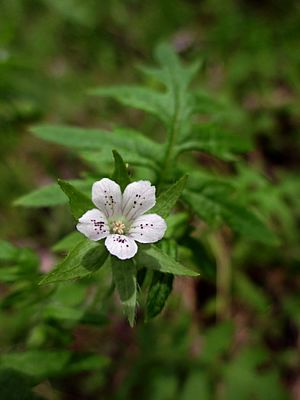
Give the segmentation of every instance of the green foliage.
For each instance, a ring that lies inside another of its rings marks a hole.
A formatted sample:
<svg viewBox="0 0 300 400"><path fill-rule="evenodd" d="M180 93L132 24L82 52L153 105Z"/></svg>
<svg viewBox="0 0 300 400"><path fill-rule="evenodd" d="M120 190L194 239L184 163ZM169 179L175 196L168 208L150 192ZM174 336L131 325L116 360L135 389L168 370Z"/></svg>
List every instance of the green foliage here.
<svg viewBox="0 0 300 400"><path fill-rule="evenodd" d="M185 151L201 151L212 155L224 160L235 160L235 154L251 151L252 149L251 143L248 137L242 137L235 134L229 133L215 124L211 123L207 124L197 125L191 129L190 136L177 146L176 149L179 154Z"/></svg>
<svg viewBox="0 0 300 400"><path fill-rule="evenodd" d="M158 271L154 271L147 299L146 310L146 320L153 318L158 315L159 315L163 308L167 299L172 292L172 288L174 277L172 274L164 274Z"/></svg>
<svg viewBox="0 0 300 400"><path fill-rule="evenodd" d="M160 215L164 218L168 216L180 197L185 187L187 179L187 176L185 175L176 182L161 193L158 197L155 205L151 212L156 213Z"/></svg>
<svg viewBox="0 0 300 400"><path fill-rule="evenodd" d="M64 204L68 202L68 197L61 190L56 183L45 186L19 198L14 204L18 206L29 207L52 207L57 205ZM81 190L87 193L90 192L92 182L88 181L72 180L68 182L68 184L74 186L76 189Z"/></svg>
<svg viewBox="0 0 300 400"><path fill-rule="evenodd" d="M145 267L153 270L157 270L161 272L177 275L195 276L199 275L198 273L185 267L178 262L174 260L175 259L164 252L154 245L149 246L144 246L141 250L137 255L137 262L140 267Z"/></svg>
<svg viewBox="0 0 300 400"><path fill-rule="evenodd" d="M299 156L300 144L297 94L300 88L299 15L297 1L269 3L210 0L191 2L156 0L139 4L135 1L104 2L68 0L39 2L13 0L1 3L0 46L1 209L0 236L12 242L0 241L0 346L0 398L10 400L29 399L102 398L122 400L138 397L146 400L231 399L286 400L297 394L299 356L297 352L299 323ZM69 203L76 220L88 209L96 207L90 202L92 182L110 176L124 189L129 182L148 179L157 187L157 204L152 210L165 218L168 226L164 239L154 246L138 244L139 250L132 262L113 260L120 264L111 277L111 267L103 241L96 243L87 241L76 231L66 208L57 206ZM138 316L133 331L119 317L119 306L112 295L116 287L131 325ZM195 272L201 274L196 278L182 278ZM95 86L89 92L93 97L85 97L86 89ZM36 285L41 279L53 285ZM58 175L67 179L56 185ZM152 47L154 51L153 64L149 63ZM145 325L139 315L145 316L148 321ZM138 62L138 75L132 71ZM165 305L168 311L158 317ZM155 46L163 39L169 42Z"/></svg>
<svg viewBox="0 0 300 400"><path fill-rule="evenodd" d="M168 99L165 94L157 92L151 89L143 87L125 86L117 86L115 87L101 88L97 88L90 91L90 94L98 96L111 97L115 99L124 105L139 109L153 114L167 124L169 123L170 117L168 114L164 114L162 111L166 110L168 106Z"/></svg>
<svg viewBox="0 0 300 400"><path fill-rule="evenodd" d="M16 353L3 354L0 358L0 362L1 368L13 369L14 370L39 379L41 378L54 376L56 375L69 374L75 371L85 371L91 369L96 369L105 367L108 363L105 357L86 355L77 361L71 361L72 353L69 351L62 351L58 352L50 351L42 351L31 351Z"/></svg>
<svg viewBox="0 0 300 400"><path fill-rule="evenodd" d="M55 269L41 279L40 284L46 284L70 280L81 278L89 275L98 270L104 263L108 254L103 242L97 243L84 239L73 248L65 259L54 268Z"/></svg>
<svg viewBox="0 0 300 400"><path fill-rule="evenodd" d="M113 280L119 294L123 309L131 327L134 325L136 310L137 295L136 268L132 260L120 260L116 257L110 256L113 276Z"/></svg>
<svg viewBox="0 0 300 400"><path fill-rule="evenodd" d="M114 181L118 182L120 186L122 191L123 191L130 182L130 178L129 177L127 168L122 158L118 152L114 150L113 153L115 164L115 169L112 178Z"/></svg>
<svg viewBox="0 0 300 400"><path fill-rule="evenodd" d="M78 150L91 150L112 151L110 150L120 148L125 152L134 153L147 159L159 161L161 154L161 149L159 145L138 132L131 129L116 129L112 132L95 129L88 129L64 126L54 126L43 125L39 126L36 126L31 129L34 135L44 140L62 145Z"/></svg>
<svg viewBox="0 0 300 400"><path fill-rule="evenodd" d="M92 202L88 197L66 181L60 180L59 178L58 183L64 193L68 196L70 205L71 211L73 215L76 220L80 218L85 212L93 208L94 208L94 204Z"/></svg>
<svg viewBox="0 0 300 400"><path fill-rule="evenodd" d="M206 184L198 193L189 192L184 196L187 202L198 216L212 225L220 225L220 223L226 223L235 231L253 240L272 245L277 243L276 237L273 234L254 213L244 207L239 205L235 202L226 196L228 187L221 185L216 182L212 182Z"/></svg>

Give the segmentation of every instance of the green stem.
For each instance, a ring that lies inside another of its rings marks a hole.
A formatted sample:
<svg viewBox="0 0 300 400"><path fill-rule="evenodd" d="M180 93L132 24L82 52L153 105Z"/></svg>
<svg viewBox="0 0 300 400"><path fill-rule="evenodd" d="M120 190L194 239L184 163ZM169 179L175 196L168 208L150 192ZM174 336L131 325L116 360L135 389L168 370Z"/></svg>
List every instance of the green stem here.
<svg viewBox="0 0 300 400"><path fill-rule="evenodd" d="M174 106L174 113L173 117L169 131L168 138L166 153L164 160L162 164L158 182L158 186L169 178L170 168L172 165L174 149L177 140L178 130L178 123L180 111L180 93L177 86L175 81L173 81L173 91L175 101Z"/></svg>

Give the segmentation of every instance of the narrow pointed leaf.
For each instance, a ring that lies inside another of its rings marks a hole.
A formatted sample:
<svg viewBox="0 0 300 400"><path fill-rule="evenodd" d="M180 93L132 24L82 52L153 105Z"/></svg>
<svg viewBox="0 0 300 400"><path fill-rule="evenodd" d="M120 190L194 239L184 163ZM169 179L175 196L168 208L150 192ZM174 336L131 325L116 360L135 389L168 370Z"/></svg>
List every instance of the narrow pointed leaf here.
<svg viewBox="0 0 300 400"><path fill-rule="evenodd" d="M158 271L154 271L152 279L147 298L146 307L146 320L153 318L159 314L162 311L169 296L172 291L174 276L173 274L165 273ZM172 240L161 240L158 245L165 253L177 260L177 245L176 241Z"/></svg>
<svg viewBox="0 0 300 400"><path fill-rule="evenodd" d="M114 87L98 88L92 89L88 92L92 95L111 97L123 104L127 106L133 107L150 113L156 116L164 122L169 122L170 118L172 118L168 114L168 103L165 95L164 94L145 87L139 86L127 86L122 85Z"/></svg>
<svg viewBox="0 0 300 400"><path fill-rule="evenodd" d="M217 184L215 188L208 186L198 193L187 192L184 196L186 201L193 209L195 213L209 224L214 226L218 226L223 223L227 224L235 231L253 240L268 244L276 245L277 239L271 230L252 212L244 207L229 200L227 196L219 195Z"/></svg>
<svg viewBox="0 0 300 400"><path fill-rule="evenodd" d="M140 267L144 267L162 272L169 273L176 275L189 276L198 276L198 273L190 269L185 267L170 256L157 247L153 245L149 246L144 246L144 248L139 251L136 257L137 263Z"/></svg>
<svg viewBox="0 0 300 400"><path fill-rule="evenodd" d="M178 200L182 193L186 184L188 176L184 174L184 176L180 178L177 182L172 185L166 190L159 195L157 199L156 204L150 213L156 213L160 215L164 218L168 216Z"/></svg>
<svg viewBox="0 0 300 400"><path fill-rule="evenodd" d="M13 369L20 372L27 374L31 376L48 377L58 375L62 373L66 367L70 359L72 353L68 351L44 351L40 350L33 350L15 353L2 354L0 357L0 367L9 369Z"/></svg>
<svg viewBox="0 0 300 400"><path fill-rule="evenodd" d="M152 281L149 290L147 298L146 307L146 320L151 319L158 315L162 310L172 290L174 275L162 273L158 271L154 271Z"/></svg>
<svg viewBox="0 0 300 400"><path fill-rule="evenodd" d="M60 188L56 182L49 185L44 186L29 193L21 197L14 202L14 205L18 206L29 207L52 207L58 205L66 204L68 202L68 198L65 194ZM78 180L71 180L67 182L69 183L79 190L87 193L91 191L92 182L88 181Z"/></svg>
<svg viewBox="0 0 300 400"><path fill-rule="evenodd" d="M99 269L104 263L108 255L107 251L103 242L98 243L84 239L73 248L65 259L60 263L48 274L40 281L40 284L46 284L82 278L91 274Z"/></svg>
<svg viewBox="0 0 300 400"><path fill-rule="evenodd" d="M90 150L94 151L98 149L103 150L105 149L110 151L116 148L121 148L125 151L135 152L149 159L158 159L161 154L161 150L160 145L138 132L131 129L116 129L112 132L98 129L93 129L65 126L38 125L32 128L31 131L34 135L44 140L79 150Z"/></svg>
<svg viewBox="0 0 300 400"><path fill-rule="evenodd" d="M63 191L68 197L69 198L69 202L72 214L73 215L75 219L79 219L85 212L91 209L95 208L95 206L92 202L90 198L81 192L68 182L63 180L58 179L58 183L59 185Z"/></svg>
<svg viewBox="0 0 300 400"><path fill-rule="evenodd" d="M243 136L227 132L212 124L208 124L200 126L194 126L189 136L190 137L177 146L177 155L185 151L191 151L193 150L205 152L225 160L231 160L235 158L235 154L240 153L247 152L252 149L252 144L248 137Z"/></svg>
<svg viewBox="0 0 300 400"><path fill-rule="evenodd" d="M112 178L115 181L119 184L122 190L123 191L130 182L129 173L128 175L128 170L121 156L117 151L113 150L113 154L115 165L114 172Z"/></svg>
<svg viewBox="0 0 300 400"><path fill-rule="evenodd" d="M123 308L125 314L128 319L131 328L134 324L135 317L137 298L137 280L136 276L137 274L136 268L134 264L132 259L126 260L119 260L117 257L111 256L111 263L114 283L118 291Z"/></svg>

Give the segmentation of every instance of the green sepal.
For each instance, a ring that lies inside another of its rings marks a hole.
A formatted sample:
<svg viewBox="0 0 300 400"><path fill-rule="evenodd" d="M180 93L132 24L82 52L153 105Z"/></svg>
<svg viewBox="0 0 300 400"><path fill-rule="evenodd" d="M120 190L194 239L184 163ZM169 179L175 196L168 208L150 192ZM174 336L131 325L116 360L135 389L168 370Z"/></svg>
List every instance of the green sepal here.
<svg viewBox="0 0 300 400"><path fill-rule="evenodd" d="M69 200L69 202L72 214L73 215L75 219L79 219L85 212L94 208L95 208L95 206L90 199L90 198L74 187L73 185L66 181L59 179L58 178L58 183L61 188L66 195L68 196Z"/></svg>
<svg viewBox="0 0 300 400"><path fill-rule="evenodd" d="M115 162L114 168L114 172L112 176L112 179L117 182L120 185L122 192L130 182L130 180L127 167L122 158L120 154L115 150L113 150L114 164Z"/></svg>
<svg viewBox="0 0 300 400"><path fill-rule="evenodd" d="M180 197L185 187L189 175L184 175L176 182L167 189L160 194L157 199L156 204L150 213L156 213L165 218L169 215L172 209L175 205L177 201Z"/></svg>

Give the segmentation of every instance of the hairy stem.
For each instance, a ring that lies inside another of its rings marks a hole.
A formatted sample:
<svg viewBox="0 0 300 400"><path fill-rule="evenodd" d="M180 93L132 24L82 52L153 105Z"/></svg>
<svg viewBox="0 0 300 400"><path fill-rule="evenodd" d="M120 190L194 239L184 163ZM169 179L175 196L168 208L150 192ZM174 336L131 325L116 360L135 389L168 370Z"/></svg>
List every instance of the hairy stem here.
<svg viewBox="0 0 300 400"><path fill-rule="evenodd" d="M175 81L173 79L173 85L174 107L174 112L168 135L167 147L165 156L164 160L162 164L161 171L159 178L158 185L169 179L170 171L172 164L174 156L174 148L176 144L179 128L179 118L181 105L179 88L177 86Z"/></svg>

